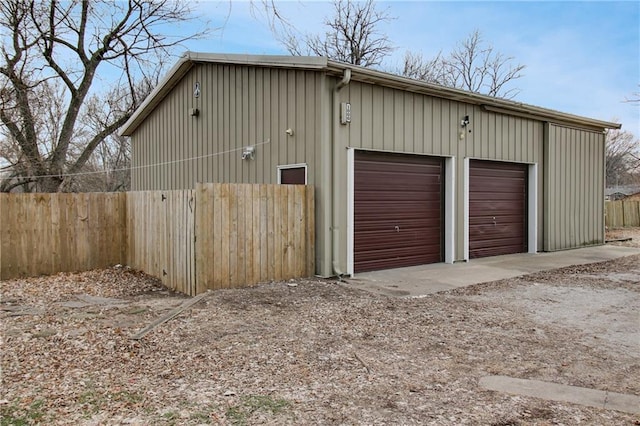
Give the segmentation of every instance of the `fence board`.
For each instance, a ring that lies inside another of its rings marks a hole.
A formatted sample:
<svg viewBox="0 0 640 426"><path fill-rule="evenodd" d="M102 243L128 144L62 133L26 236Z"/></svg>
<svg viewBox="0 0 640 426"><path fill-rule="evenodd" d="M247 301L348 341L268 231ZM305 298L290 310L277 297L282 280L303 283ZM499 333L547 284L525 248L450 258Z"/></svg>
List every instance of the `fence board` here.
<svg viewBox="0 0 640 426"><path fill-rule="evenodd" d="M313 187L281 185L199 184L195 190L173 191L146 191L111 194L0 194L0 221L3 225L0 231L0 279L85 270L123 263L157 277L169 288L191 295L210 289L250 285L261 282L313 275L314 269L314 206Z"/></svg>
<svg viewBox="0 0 640 426"><path fill-rule="evenodd" d="M605 208L606 213L605 218L605 222L606 226L612 228L640 226L640 201L633 201L620 200L616 201L606 201Z"/></svg>
<svg viewBox="0 0 640 426"><path fill-rule="evenodd" d="M122 222L123 215L119 214L127 202L124 194L84 194L0 194L0 222L2 226L0 230L1 247L0 266L0 279L53 274L60 272L79 271L105 267L127 261L123 254L126 249L126 228Z"/></svg>
<svg viewBox="0 0 640 426"><path fill-rule="evenodd" d="M129 241L131 250L129 254L129 265L159 278L166 287L188 294L195 294L197 291L195 271L195 259L193 247L194 231L194 206L193 191L189 190L177 191L133 192L127 193L129 223L134 222L134 227L129 230Z"/></svg>

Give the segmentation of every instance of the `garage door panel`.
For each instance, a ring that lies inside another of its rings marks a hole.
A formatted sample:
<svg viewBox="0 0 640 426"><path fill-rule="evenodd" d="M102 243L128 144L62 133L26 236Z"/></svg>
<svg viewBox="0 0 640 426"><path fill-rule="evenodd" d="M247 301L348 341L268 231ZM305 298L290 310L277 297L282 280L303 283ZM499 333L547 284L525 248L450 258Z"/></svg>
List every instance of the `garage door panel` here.
<svg viewBox="0 0 640 426"><path fill-rule="evenodd" d="M441 225L439 217L424 217L418 216L414 218L405 218L395 221L396 225L390 225L388 220L378 220L381 218L372 218L372 220L362 221L356 221L355 224L354 229L359 232L365 232L370 231L383 232L386 230L389 232L399 232L395 230L395 226L398 226L400 230L405 231L420 229L425 229L429 230L434 229L439 229Z"/></svg>
<svg viewBox="0 0 640 426"><path fill-rule="evenodd" d="M442 260L442 228L441 224L442 196L442 159L429 157L376 153L357 151L355 156L354 215L354 267L356 272L437 262Z"/></svg>
<svg viewBox="0 0 640 426"><path fill-rule="evenodd" d="M486 201L470 203L469 204L471 210L475 209L478 212L473 216L482 217L490 217L497 216L495 217L516 216L521 217L519 213L523 210L524 204L515 204L509 200L498 200L490 204Z"/></svg>
<svg viewBox="0 0 640 426"><path fill-rule="evenodd" d="M484 194L501 193L518 193L526 182L523 180L514 180L498 179L484 178L487 180L481 180L476 177L474 178L479 180L475 184L470 184L470 188L473 192L473 197L480 197Z"/></svg>
<svg viewBox="0 0 640 426"><path fill-rule="evenodd" d="M473 230L476 237L475 241L469 243L481 244L480 240L485 241L489 241L494 239L507 238L515 238L520 239L524 234L521 223L517 223L515 224L508 224L498 227L491 224L487 224L469 225Z"/></svg>
<svg viewBox="0 0 640 426"><path fill-rule="evenodd" d="M527 171L527 166L523 164L473 160L470 164L469 209L469 257L474 258L522 252L526 251Z"/></svg>
<svg viewBox="0 0 640 426"><path fill-rule="evenodd" d="M394 178L390 176L383 179L379 178L374 178L368 175L362 175L356 174L355 179L361 182L359 189L366 191L371 190L403 193L408 192L414 193L419 192L428 192L435 191L439 192L441 183L437 178L429 175L420 175L404 176L398 180L389 181ZM408 187L405 182L413 182L416 186ZM422 179L428 179L432 181L420 182L415 182L415 181Z"/></svg>
<svg viewBox="0 0 640 426"><path fill-rule="evenodd" d="M417 250L413 249L389 251L382 251L378 252L374 251L359 253L354 260L359 266L360 271L366 271L393 268L440 262L440 256L433 254L423 254L434 250L435 247L425 247L420 254L416 254Z"/></svg>
<svg viewBox="0 0 640 426"><path fill-rule="evenodd" d="M387 238L383 240L374 236L363 236L357 239L355 243L367 244L367 251L359 251L359 256L368 253L385 251L390 255L400 252L414 254L420 252L422 248L430 247L437 248L438 244L436 243L425 242L419 235L407 235L403 236L390 234Z"/></svg>
<svg viewBox="0 0 640 426"><path fill-rule="evenodd" d="M360 210L356 212L355 211L356 217L366 217L367 215L371 215L383 217L386 215L406 215L409 217L414 217L414 215L424 216L424 211L431 213L440 213L439 207L432 206L434 203L439 204L439 200L436 199L431 202L413 202L409 201L405 202L382 202L377 204L373 201L369 203L357 203L354 208Z"/></svg>
<svg viewBox="0 0 640 426"><path fill-rule="evenodd" d="M381 185L362 185L359 189L366 192L362 194L360 200L365 201L370 200L383 201L387 200L392 201L405 200L409 199L428 200L430 201L439 199L440 183L437 183L433 185L427 185L409 190L405 184L401 185L398 185L398 189L394 189L382 188Z"/></svg>

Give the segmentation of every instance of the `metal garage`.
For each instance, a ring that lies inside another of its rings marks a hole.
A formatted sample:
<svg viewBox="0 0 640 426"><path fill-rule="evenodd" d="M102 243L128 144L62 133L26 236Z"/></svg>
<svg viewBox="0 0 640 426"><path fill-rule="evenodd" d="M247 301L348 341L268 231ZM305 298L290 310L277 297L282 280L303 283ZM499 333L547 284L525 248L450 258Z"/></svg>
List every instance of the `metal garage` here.
<svg viewBox="0 0 640 426"><path fill-rule="evenodd" d="M473 258L527 252L527 165L518 163L472 160L470 164L469 179L469 257Z"/></svg>
<svg viewBox="0 0 640 426"><path fill-rule="evenodd" d="M362 151L356 151L355 157L354 208L354 267L356 272L441 262L443 257L442 252L443 229L442 225L443 193L443 160L437 157L391 154Z"/></svg>
<svg viewBox="0 0 640 426"><path fill-rule="evenodd" d="M198 182L309 184L315 187L315 271L320 276L349 275L361 271L436 262L462 262L479 257L510 253L553 251L604 243L604 166L605 130L621 127L617 124L435 85L323 58L186 52L123 128L122 134L132 138L132 189L141 190L194 188Z"/></svg>

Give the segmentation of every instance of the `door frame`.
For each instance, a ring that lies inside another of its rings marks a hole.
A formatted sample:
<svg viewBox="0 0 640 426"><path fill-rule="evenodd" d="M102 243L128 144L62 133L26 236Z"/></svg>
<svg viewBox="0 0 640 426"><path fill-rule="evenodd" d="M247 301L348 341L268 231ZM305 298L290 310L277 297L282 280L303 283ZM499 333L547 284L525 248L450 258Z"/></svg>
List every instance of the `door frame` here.
<svg viewBox="0 0 640 426"><path fill-rule="evenodd" d="M455 255L455 157L438 155L430 155L426 154L376 150L347 147L347 267L346 274L350 276L354 276L354 243L355 221L354 214L355 182L355 151L362 151L392 154L399 154L430 157L438 157L444 159L444 186L443 221L442 225L444 232L444 238L442 242L444 246L444 263L454 263Z"/></svg>
<svg viewBox="0 0 640 426"><path fill-rule="evenodd" d="M525 211L527 223L527 232L526 232L528 248L527 253L533 254L537 253L538 215L538 163L531 163L512 161L507 161L482 158L464 157L463 184L463 231L464 235L463 242L463 255L464 261L469 262L469 190L470 160L474 160L509 163L522 164L527 166L527 207Z"/></svg>

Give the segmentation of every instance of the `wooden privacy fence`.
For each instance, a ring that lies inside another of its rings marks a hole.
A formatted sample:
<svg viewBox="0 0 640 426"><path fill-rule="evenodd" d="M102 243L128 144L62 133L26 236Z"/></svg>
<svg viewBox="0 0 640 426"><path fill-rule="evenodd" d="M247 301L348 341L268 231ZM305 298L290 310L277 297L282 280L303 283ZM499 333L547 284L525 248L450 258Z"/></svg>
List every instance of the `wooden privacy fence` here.
<svg viewBox="0 0 640 426"><path fill-rule="evenodd" d="M1 247L0 258L0 279L92 269L122 263L160 278L167 287L192 295L211 289L246 286L260 282L310 276L315 270L314 204L313 187L296 185L199 184L195 190L133 192L117 194L0 194Z"/></svg>
<svg viewBox="0 0 640 426"><path fill-rule="evenodd" d="M38 193L36 194L0 194L0 279L53 274L59 272L87 270L124 262L127 248L125 235L126 193L80 193L68 194L64 193L48 194Z"/></svg>
<svg viewBox="0 0 640 426"><path fill-rule="evenodd" d="M611 228L640 226L640 201L628 201L620 200L618 201L607 201L605 204L605 209L606 213L605 218L605 225Z"/></svg>

